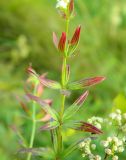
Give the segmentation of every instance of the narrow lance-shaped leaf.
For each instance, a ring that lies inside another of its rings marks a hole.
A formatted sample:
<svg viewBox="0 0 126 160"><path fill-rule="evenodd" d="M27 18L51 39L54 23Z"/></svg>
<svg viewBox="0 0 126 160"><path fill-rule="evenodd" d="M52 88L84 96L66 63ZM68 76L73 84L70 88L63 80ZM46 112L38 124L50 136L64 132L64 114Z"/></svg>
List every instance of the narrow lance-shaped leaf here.
<svg viewBox="0 0 126 160"><path fill-rule="evenodd" d="M75 51L78 45L80 37L81 27L82 26L78 26L75 31L72 38L69 42L69 56L71 56Z"/></svg>
<svg viewBox="0 0 126 160"><path fill-rule="evenodd" d="M38 75L34 69L30 66L27 68L27 72L31 75L38 77Z"/></svg>
<svg viewBox="0 0 126 160"><path fill-rule="evenodd" d="M67 85L67 88L73 90L83 89L83 88L95 85L100 83L105 80L105 77L101 76L97 77L88 78L84 79L70 83Z"/></svg>
<svg viewBox="0 0 126 160"><path fill-rule="evenodd" d="M75 31L73 36L70 42L70 45L74 46L75 44L76 46L79 41L80 36L81 26L78 26Z"/></svg>
<svg viewBox="0 0 126 160"><path fill-rule="evenodd" d="M64 52L65 51L66 39L66 33L64 32L62 32L62 34L58 44L58 47L59 51Z"/></svg>
<svg viewBox="0 0 126 160"><path fill-rule="evenodd" d="M84 92L70 107L66 109L65 113L64 111L63 120L65 120L71 118L80 108L86 99L89 93L88 91Z"/></svg>
<svg viewBox="0 0 126 160"><path fill-rule="evenodd" d="M75 122L72 128L76 130L85 132L89 132L93 134L102 134L103 132L99 129L93 125L89 123L81 121L77 122Z"/></svg>
<svg viewBox="0 0 126 160"><path fill-rule="evenodd" d="M57 121L51 121L53 122L48 122L48 123L42 126L41 126L39 130L41 131L48 130L52 130L58 127L59 126L59 122Z"/></svg>
<svg viewBox="0 0 126 160"><path fill-rule="evenodd" d="M55 81L44 78L39 77L40 83L41 83L47 87L53 89L61 89L61 87L60 83L59 83Z"/></svg>
<svg viewBox="0 0 126 160"><path fill-rule="evenodd" d="M51 116L54 120L58 121L58 113L53 109L46 103L44 103L46 102L40 99L40 98L35 96L31 94L27 94L28 97L32 100L38 103L38 105L39 103L43 110L44 110L51 115Z"/></svg>
<svg viewBox="0 0 126 160"><path fill-rule="evenodd" d="M69 7L68 5L69 14L71 15L73 13L74 9L74 0L70 0Z"/></svg>
<svg viewBox="0 0 126 160"><path fill-rule="evenodd" d="M57 131L55 130L51 130L50 133L51 131L51 136L54 149L55 153L56 153L58 145L57 135Z"/></svg>
<svg viewBox="0 0 126 160"><path fill-rule="evenodd" d="M67 65L66 68L66 84L69 80L70 74L70 65Z"/></svg>
<svg viewBox="0 0 126 160"><path fill-rule="evenodd" d="M20 104L25 113L27 113L29 116L30 112L27 106L19 97L20 96L16 96L16 98Z"/></svg>
<svg viewBox="0 0 126 160"><path fill-rule="evenodd" d="M58 49L58 39L55 32L53 32L53 42L56 48Z"/></svg>
<svg viewBox="0 0 126 160"><path fill-rule="evenodd" d="M46 159L54 159L54 151L50 148L46 148L43 147L39 148L23 148L18 151L18 153L25 154L30 153L34 156L37 156L42 157Z"/></svg>

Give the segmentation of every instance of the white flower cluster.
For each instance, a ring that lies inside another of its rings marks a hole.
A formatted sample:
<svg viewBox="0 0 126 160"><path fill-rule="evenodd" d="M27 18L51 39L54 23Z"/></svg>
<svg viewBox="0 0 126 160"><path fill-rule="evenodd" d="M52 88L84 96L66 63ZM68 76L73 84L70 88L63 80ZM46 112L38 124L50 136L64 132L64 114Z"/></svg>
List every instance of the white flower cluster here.
<svg viewBox="0 0 126 160"><path fill-rule="evenodd" d="M122 114L121 111L122 110L117 109L117 110L109 115L110 119L111 120L112 120L111 124L116 123L118 128L120 128L118 129L124 133L126 133L126 113Z"/></svg>
<svg viewBox="0 0 126 160"><path fill-rule="evenodd" d="M67 8L68 4L70 1L71 0L57 0L56 8L65 9Z"/></svg>
<svg viewBox="0 0 126 160"><path fill-rule="evenodd" d="M103 128L101 126L101 125L103 122L104 121L103 118L99 117L92 116L94 117L92 117L86 121L90 123L99 129Z"/></svg>
<svg viewBox="0 0 126 160"><path fill-rule="evenodd" d="M124 147L125 139L126 138L120 139L119 138L114 136L115 137L108 137L107 140L101 142L101 143L105 149L105 153L109 156L112 156L112 160L118 160L118 156L114 154L118 153L122 153L124 151Z"/></svg>
<svg viewBox="0 0 126 160"><path fill-rule="evenodd" d="M92 153L93 152L91 151L96 149L96 145L91 143L91 138L87 138L87 139L80 143L79 146L80 150L83 151L82 157L88 157L89 159L90 160L101 160L101 156L97 155L95 155Z"/></svg>

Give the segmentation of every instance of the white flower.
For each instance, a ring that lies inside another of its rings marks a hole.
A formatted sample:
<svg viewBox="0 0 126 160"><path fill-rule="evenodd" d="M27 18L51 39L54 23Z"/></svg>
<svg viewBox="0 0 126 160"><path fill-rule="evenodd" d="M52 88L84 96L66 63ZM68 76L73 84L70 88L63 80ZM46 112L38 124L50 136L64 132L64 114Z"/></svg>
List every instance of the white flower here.
<svg viewBox="0 0 126 160"><path fill-rule="evenodd" d="M114 136L113 138L112 138L114 142L118 144L118 138Z"/></svg>
<svg viewBox="0 0 126 160"><path fill-rule="evenodd" d="M79 148L83 148L85 146L85 142L81 142L79 145Z"/></svg>
<svg viewBox="0 0 126 160"><path fill-rule="evenodd" d="M123 147L119 147L118 149L118 153L119 151L120 153L124 151L124 148Z"/></svg>
<svg viewBox="0 0 126 160"><path fill-rule="evenodd" d="M115 119L116 117L116 113L112 113L108 116L112 119Z"/></svg>
<svg viewBox="0 0 126 160"><path fill-rule="evenodd" d="M91 147L94 151L96 149L96 145L94 144L92 144Z"/></svg>
<svg viewBox="0 0 126 160"><path fill-rule="evenodd" d="M111 142L112 140L111 136L110 138L109 136L107 139L108 142Z"/></svg>
<svg viewBox="0 0 126 160"><path fill-rule="evenodd" d="M114 145L113 148L114 151L117 151L118 147L117 149L117 146Z"/></svg>
<svg viewBox="0 0 126 160"><path fill-rule="evenodd" d="M116 155L112 157L112 160L118 160L118 155L117 157Z"/></svg>
<svg viewBox="0 0 126 160"><path fill-rule="evenodd" d="M112 153L111 149L106 148L105 150L105 154L106 153L109 155L113 154Z"/></svg>
<svg viewBox="0 0 126 160"><path fill-rule="evenodd" d="M118 146L123 145L123 141L122 140L118 140Z"/></svg>
<svg viewBox="0 0 126 160"><path fill-rule="evenodd" d="M97 155L95 156L95 160L101 160L101 156Z"/></svg>
<svg viewBox="0 0 126 160"><path fill-rule="evenodd" d="M56 8L61 8L66 9L69 2L69 0L58 0L57 3Z"/></svg>
<svg viewBox="0 0 126 160"><path fill-rule="evenodd" d="M102 124L104 120L102 119L104 118L98 117L92 116L94 117L92 117L89 119L87 121L92 124L99 129L103 128L101 126L101 122Z"/></svg>
<svg viewBox="0 0 126 160"><path fill-rule="evenodd" d="M124 119L126 119L126 113L124 113L123 116Z"/></svg>
<svg viewBox="0 0 126 160"><path fill-rule="evenodd" d="M98 123L93 124L96 126L94 127L98 127L96 128L101 129L101 125L102 124Z"/></svg>
<svg viewBox="0 0 126 160"><path fill-rule="evenodd" d="M109 144L109 142L107 141L102 141L101 144L105 147L107 147Z"/></svg>

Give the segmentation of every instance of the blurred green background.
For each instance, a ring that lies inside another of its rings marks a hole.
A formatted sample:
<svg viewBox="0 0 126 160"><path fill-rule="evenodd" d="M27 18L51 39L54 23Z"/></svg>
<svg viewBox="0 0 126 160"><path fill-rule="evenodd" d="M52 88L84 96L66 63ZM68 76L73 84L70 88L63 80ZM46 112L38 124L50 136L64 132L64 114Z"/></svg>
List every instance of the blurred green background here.
<svg viewBox="0 0 126 160"><path fill-rule="evenodd" d="M24 83L27 78L26 68L27 68L30 62L38 73L48 72L48 77L56 80L60 80L61 63L61 59L52 42L52 32L55 31L59 36L63 30L64 32L65 22L57 13L55 6L57 0L0 0L0 101L1 105L0 110L0 160L18 159L16 153L19 147L17 141L15 133L11 130L10 126L15 124L17 126L21 129L23 135L28 138L30 131L30 123L23 119L22 114L23 113L14 95L23 95L24 93L23 89ZM77 25L81 23L82 30L80 43L77 52L77 56L72 58L69 62L71 65L71 81L86 77L101 75L106 76L108 79L101 84L91 88L90 91L90 95L87 100L78 117L84 120L93 115L105 116L115 107L120 108L124 111L126 111L126 38L126 0L75 0L76 16L70 23L70 35L71 37ZM50 91L49 89L45 89L45 93L43 98L50 98L54 100L54 107L58 107L60 103L58 100L59 94L55 91ZM35 146L39 145L42 146L48 144L48 133L37 133L35 141ZM83 91L77 91L72 94L67 101L68 105L72 103ZM82 159L76 153L71 159Z"/></svg>

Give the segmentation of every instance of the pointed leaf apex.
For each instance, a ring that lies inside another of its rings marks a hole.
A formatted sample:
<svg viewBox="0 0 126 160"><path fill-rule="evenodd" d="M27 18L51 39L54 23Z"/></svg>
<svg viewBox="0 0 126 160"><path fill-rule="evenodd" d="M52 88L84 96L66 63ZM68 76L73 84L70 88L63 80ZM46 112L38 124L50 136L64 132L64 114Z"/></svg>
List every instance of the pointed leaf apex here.
<svg viewBox="0 0 126 160"><path fill-rule="evenodd" d="M73 13L74 9L74 0L70 0L69 7L69 11L70 15Z"/></svg>
<svg viewBox="0 0 126 160"><path fill-rule="evenodd" d="M72 46L76 46L78 44L80 37L81 25L79 25L76 29L72 38L70 42L70 43Z"/></svg>
<svg viewBox="0 0 126 160"><path fill-rule="evenodd" d="M64 52L66 43L66 33L64 32L62 32L61 38L60 38L58 46L59 51Z"/></svg>
<svg viewBox="0 0 126 160"><path fill-rule="evenodd" d="M56 48L58 49L58 40L57 36L55 32L53 32L53 42Z"/></svg>
<svg viewBox="0 0 126 160"><path fill-rule="evenodd" d="M76 105L82 105L83 103L86 99L89 93L89 91L84 92L76 101L75 100Z"/></svg>

